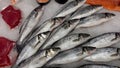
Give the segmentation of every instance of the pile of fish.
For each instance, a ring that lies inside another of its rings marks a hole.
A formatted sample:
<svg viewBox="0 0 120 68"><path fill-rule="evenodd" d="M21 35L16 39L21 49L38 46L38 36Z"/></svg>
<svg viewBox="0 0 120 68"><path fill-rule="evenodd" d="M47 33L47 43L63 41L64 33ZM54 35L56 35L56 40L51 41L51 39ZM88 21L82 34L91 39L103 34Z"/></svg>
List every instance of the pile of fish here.
<svg viewBox="0 0 120 68"><path fill-rule="evenodd" d="M26 20L25 20L23 25L21 26L20 35L19 39L18 39L16 47L18 51L19 54L15 63L12 67L13 68L41 68L48 67L52 65L63 65L79 61L83 60L95 62L107 62L115 60L120 59L120 48L112 47L108 47L120 41L120 32L113 32L105 33L95 37L93 37L89 34L85 33L70 33L76 29L85 28L87 28L99 25L114 18L115 16L115 14L106 12L102 13L95 13L98 11L102 9L103 7L99 5L85 5L83 4L87 1L85 0L75 0L68 3L59 10L52 18L47 20L40 25L40 26L36 28L36 26L38 23L42 15L44 7L39 6L33 10ZM120 67L104 65L91 64L87 64L79 67L77 68L118 68Z"/></svg>

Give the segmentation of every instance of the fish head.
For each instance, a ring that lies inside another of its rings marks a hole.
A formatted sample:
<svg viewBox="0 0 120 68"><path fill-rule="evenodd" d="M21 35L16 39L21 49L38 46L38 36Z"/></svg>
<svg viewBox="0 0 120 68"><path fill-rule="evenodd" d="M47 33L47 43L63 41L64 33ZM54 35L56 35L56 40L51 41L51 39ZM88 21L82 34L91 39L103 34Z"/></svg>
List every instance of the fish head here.
<svg viewBox="0 0 120 68"><path fill-rule="evenodd" d="M107 16L109 18L114 17L116 15L112 13L104 13L106 17Z"/></svg>
<svg viewBox="0 0 120 68"><path fill-rule="evenodd" d="M101 13L100 17L101 16L104 20L104 18L109 19L111 19L115 17L116 15L112 13L104 12L106 13Z"/></svg>
<svg viewBox="0 0 120 68"><path fill-rule="evenodd" d="M112 43L113 42L115 42L118 41L116 42L120 41L120 33L119 32L115 32L114 35L115 36L111 38Z"/></svg>
<svg viewBox="0 0 120 68"><path fill-rule="evenodd" d="M83 53L89 55L96 51L96 47L84 46L86 47L82 47L82 49Z"/></svg>
<svg viewBox="0 0 120 68"><path fill-rule="evenodd" d="M42 13L43 14L42 10L43 12L44 8L43 6L38 6L38 7L34 9L34 14L35 12L34 17L37 19L35 20L39 20L41 17Z"/></svg>
<svg viewBox="0 0 120 68"><path fill-rule="evenodd" d="M46 38L50 33L50 31L46 31L46 32L41 33L37 35L38 39L38 40L42 41L42 40L46 39Z"/></svg>
<svg viewBox="0 0 120 68"><path fill-rule="evenodd" d="M51 26L50 25L51 28L57 26L63 22L65 18L66 17L57 17L53 18L50 20Z"/></svg>
<svg viewBox="0 0 120 68"><path fill-rule="evenodd" d="M49 57L53 57L54 56L59 52L62 50L58 47L53 47L55 48L51 48L46 51L47 58L49 55Z"/></svg>

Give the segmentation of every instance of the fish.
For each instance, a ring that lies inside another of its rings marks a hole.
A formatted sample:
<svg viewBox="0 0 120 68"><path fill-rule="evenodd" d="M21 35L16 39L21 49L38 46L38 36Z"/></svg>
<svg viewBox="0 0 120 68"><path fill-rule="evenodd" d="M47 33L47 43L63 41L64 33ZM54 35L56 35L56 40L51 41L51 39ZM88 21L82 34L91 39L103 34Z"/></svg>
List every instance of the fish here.
<svg viewBox="0 0 120 68"><path fill-rule="evenodd" d="M33 38L27 43L26 44L24 48L22 50L18 56L18 57L15 64L13 65L16 66L17 65L22 61L30 57L35 54L42 45L47 38L49 36L50 32L46 32L42 33Z"/></svg>
<svg viewBox="0 0 120 68"><path fill-rule="evenodd" d="M93 38L92 38L88 41L82 45L80 46L89 46L98 48L102 48L110 46L120 41L120 33L118 32L107 32L109 33L104 33Z"/></svg>
<svg viewBox="0 0 120 68"><path fill-rule="evenodd" d="M29 37L29 39L26 40L28 41L29 40L35 36L39 34L44 32L51 31L58 26L64 21L65 17L60 17L56 18L52 18L47 20L41 25L35 29L32 33L33 34L29 34L28 38Z"/></svg>
<svg viewBox="0 0 120 68"><path fill-rule="evenodd" d="M91 38L90 34L82 33L73 33L75 34L70 34L63 38L54 43L50 48L52 48L57 47L61 49L61 51L64 51L75 47L80 44L81 44Z"/></svg>
<svg viewBox="0 0 120 68"><path fill-rule="evenodd" d="M81 22L82 22L84 23L79 25L75 28L78 29L76 28L80 28L84 27L82 28L89 27L90 27L98 25L108 21L114 18L115 16L115 14L106 12L107 13L98 13L88 16L84 18L82 18Z"/></svg>
<svg viewBox="0 0 120 68"><path fill-rule="evenodd" d="M80 8L75 12L73 14L69 19L70 20L75 19L79 19L93 14L98 11L102 9L103 7L99 5L89 5L87 6L86 6L82 8Z"/></svg>
<svg viewBox="0 0 120 68"><path fill-rule="evenodd" d="M74 0L70 2L65 5L61 8L60 9L60 10L56 12L56 13L53 17L53 18L62 17L63 17L67 15L72 13L82 6L86 1L87 0Z"/></svg>
<svg viewBox="0 0 120 68"><path fill-rule="evenodd" d="M103 64L85 64L79 67L76 68L120 68L120 67L114 66Z"/></svg>
<svg viewBox="0 0 120 68"><path fill-rule="evenodd" d="M23 23L23 24L20 28L20 35L17 41L17 46L23 47L22 43L23 44L24 43L24 39L26 39L28 34L31 32L38 23L39 22L41 17L42 17L44 10L44 6L39 6L35 8L29 15L25 20Z"/></svg>
<svg viewBox="0 0 120 68"><path fill-rule="evenodd" d="M110 47L105 48L97 49L96 52L89 56L84 58L84 60L95 62L108 62L120 59L120 48Z"/></svg>
<svg viewBox="0 0 120 68"><path fill-rule="evenodd" d="M36 55L34 55L31 57L27 59L20 64L19 63L18 68L41 68L46 62L47 64L47 60L48 62L51 58L52 60L52 56L53 58L59 51L60 53L60 49L58 48L49 48L51 49L47 49L40 51L42 52L37 52Z"/></svg>
<svg viewBox="0 0 120 68"><path fill-rule="evenodd" d="M39 50L45 49L46 48L50 46L54 43L60 39L64 37L73 30L74 30L74 29L80 21L81 20L69 20L71 21L66 21L55 29L53 30L47 39L44 43L40 48Z"/></svg>
<svg viewBox="0 0 120 68"><path fill-rule="evenodd" d="M72 1L67 4L61 8L56 12L55 16L54 16L50 19L46 20L44 23L39 26L34 30L33 30L32 34L33 32L32 36L30 33L28 37L30 38L26 40L30 40L32 38L36 35L40 33L48 31L52 31L53 29L57 27L72 15L70 14L72 13L82 6L86 1L87 0L74 0L76 1Z"/></svg>
<svg viewBox="0 0 120 68"><path fill-rule="evenodd" d="M96 48L94 47L83 47L79 46L77 47L76 47L66 51L64 51L58 54L52 59L48 61L49 62L44 65L46 66L53 65L62 64L66 64L74 62L79 61L86 57L90 55L96 51Z"/></svg>

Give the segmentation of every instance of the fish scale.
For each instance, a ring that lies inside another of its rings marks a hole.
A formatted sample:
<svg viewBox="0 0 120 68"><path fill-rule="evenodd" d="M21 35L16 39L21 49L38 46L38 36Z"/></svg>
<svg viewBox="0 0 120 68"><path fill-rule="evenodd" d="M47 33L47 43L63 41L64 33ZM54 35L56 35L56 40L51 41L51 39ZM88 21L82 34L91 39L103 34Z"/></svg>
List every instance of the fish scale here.
<svg viewBox="0 0 120 68"><path fill-rule="evenodd" d="M27 37L27 36L34 28L40 20L41 17L43 13L44 8L45 7L39 6L33 10L23 23L23 24L20 29L20 35L18 40L17 41L17 46L21 47L25 47L22 45L20 45L24 43L24 41Z"/></svg>
<svg viewBox="0 0 120 68"><path fill-rule="evenodd" d="M52 31L50 35L44 43L40 48L41 49L39 50L44 49L50 46L54 43L60 39L64 37L69 33L76 27L80 20L72 20L70 21L66 21L58 27Z"/></svg>
<svg viewBox="0 0 120 68"><path fill-rule="evenodd" d="M76 34L72 34L68 35L65 37L59 40L52 45L51 48L57 47L61 49L61 51L67 50L75 47L80 44L81 44L91 38L90 34L80 33L74 33Z"/></svg>
<svg viewBox="0 0 120 68"><path fill-rule="evenodd" d="M25 45L25 46L20 53L15 64L13 65L16 66L17 65L22 61L30 57L35 54L42 45L48 36L49 36L50 32L45 32L43 33L42 33L38 35L33 38L26 44Z"/></svg>
<svg viewBox="0 0 120 68"><path fill-rule="evenodd" d="M98 48L102 48L110 46L120 41L120 33L118 32L107 32L109 33L105 33L97 36L89 40L89 41L82 45L83 46L89 46Z"/></svg>
<svg viewBox="0 0 120 68"><path fill-rule="evenodd" d="M89 56L83 59L85 60L95 62L109 62L115 60L120 59L120 48L110 47L106 47L108 48L103 48L96 50L96 52Z"/></svg>
<svg viewBox="0 0 120 68"><path fill-rule="evenodd" d="M69 19L70 20L75 19L79 19L93 14L98 11L102 9L103 7L99 5L90 5L82 8L80 8L75 12L73 14Z"/></svg>
<svg viewBox="0 0 120 68"><path fill-rule="evenodd" d="M90 27L102 24L103 23L113 19L115 16L115 14L111 13L98 13L91 15L87 17L80 19L82 20L80 21L84 23L79 25L78 23L78 27L77 25L76 30L77 28L81 28L84 27L82 28L89 27Z"/></svg>
<svg viewBox="0 0 120 68"><path fill-rule="evenodd" d="M83 47L79 46L77 47L76 47L72 49L62 52L58 54L52 59L47 63L45 63L47 64L43 66L46 66L59 64L65 64L75 62L80 60L88 56L96 51L96 48L94 47Z"/></svg>
<svg viewBox="0 0 120 68"><path fill-rule="evenodd" d="M63 17L74 12L75 11L80 7L87 1L85 0L76 0L72 1L68 3L64 6L58 11L56 12L55 16L52 17L54 18L59 17Z"/></svg>
<svg viewBox="0 0 120 68"><path fill-rule="evenodd" d="M60 52L60 49L58 48L49 48L51 49L43 50L40 52L39 52L35 55L34 55L31 57L27 59L20 64L19 63L18 68L32 68L41 67L48 61L53 57L59 52Z"/></svg>

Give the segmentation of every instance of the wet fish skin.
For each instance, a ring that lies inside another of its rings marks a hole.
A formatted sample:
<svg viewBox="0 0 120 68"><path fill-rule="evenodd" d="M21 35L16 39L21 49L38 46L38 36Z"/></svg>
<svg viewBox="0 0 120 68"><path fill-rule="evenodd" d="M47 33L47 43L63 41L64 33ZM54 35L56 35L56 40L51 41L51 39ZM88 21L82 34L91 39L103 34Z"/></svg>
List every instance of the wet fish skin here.
<svg viewBox="0 0 120 68"><path fill-rule="evenodd" d="M22 45L24 43L24 39L26 39L28 34L31 32L40 20L41 16L42 17L44 9L44 6L39 6L33 10L23 23L25 23L21 26L20 30L20 34L19 38L17 42L17 45L20 45L22 47L21 43Z"/></svg>
<svg viewBox="0 0 120 68"><path fill-rule="evenodd" d="M51 49L43 50L40 52L39 52L35 55L34 55L31 57L27 59L23 62L21 64L20 63L18 67L21 68L41 68L46 62L47 64L47 60L48 62L51 58L52 60L52 56L53 57L57 54L58 54L59 51L60 53L60 49L58 48L49 48Z"/></svg>
<svg viewBox="0 0 120 68"><path fill-rule="evenodd" d="M108 65L102 64L86 64L84 65L83 65L79 67L76 68L120 68L120 67Z"/></svg>
<svg viewBox="0 0 120 68"><path fill-rule="evenodd" d="M42 33L36 36L29 41L25 46L20 53L14 66L18 65L20 62L26 59L35 54L44 42L48 36L49 36L50 32L44 32L46 33Z"/></svg>
<svg viewBox="0 0 120 68"><path fill-rule="evenodd" d="M115 14L111 13L97 13L92 15L91 15L87 17L81 19L81 23L82 22L84 23L79 25L75 28L78 29L76 28L86 27L90 27L98 25L108 21L114 18L115 16Z"/></svg>
<svg viewBox="0 0 120 68"><path fill-rule="evenodd" d="M80 8L68 19L70 20L75 19L79 19L93 14L98 11L102 9L103 7L99 5L90 5L82 8Z"/></svg>
<svg viewBox="0 0 120 68"><path fill-rule="evenodd" d="M54 43L60 39L64 37L69 33L76 27L80 20L69 20L71 21L66 21L62 24L52 31L50 35L41 47L40 50L44 49L50 46Z"/></svg>
<svg viewBox="0 0 120 68"><path fill-rule="evenodd" d="M110 46L120 41L120 33L118 32L107 32L109 33L105 33L97 36L91 39L84 44L80 46L89 46L98 48L102 48Z"/></svg>
<svg viewBox="0 0 120 68"><path fill-rule="evenodd" d="M113 61L119 59L120 59L120 48L110 47L105 48L97 49L96 52L89 56L84 58L84 60L95 62L108 62Z"/></svg>
<svg viewBox="0 0 120 68"><path fill-rule="evenodd" d="M85 0L76 0L71 2L70 2L64 6L58 11L60 12L57 12L57 13L53 18L46 21L41 25L37 28L35 28L37 29L33 31L36 31L31 35L33 36L29 36L30 38L30 39L36 35L43 32L47 31L51 31L52 30L56 27L60 25L66 18L66 15L68 15L72 13L78 9L80 7L87 1Z"/></svg>
<svg viewBox="0 0 120 68"><path fill-rule="evenodd" d="M79 46L79 47L74 48L60 53L58 54L45 65L47 66L48 65L49 66L50 65L63 64L71 63L77 61L78 61L84 58L85 57L86 57L95 52L96 48L94 47L83 47Z"/></svg>
<svg viewBox="0 0 120 68"><path fill-rule="evenodd" d="M82 33L75 33L73 34L67 35L67 36L61 39L56 42L54 42L56 43L52 45L51 48L58 47L62 50L61 51L67 50L75 47L80 44L81 44L91 38L90 34Z"/></svg>
<svg viewBox="0 0 120 68"><path fill-rule="evenodd" d="M64 17L69 14L73 13L75 11L80 7L87 1L85 0L75 0L73 1L72 1L68 3L59 10L53 18L56 17Z"/></svg>
<svg viewBox="0 0 120 68"><path fill-rule="evenodd" d="M65 17L60 17L58 18L53 18L46 21L44 23L34 30L34 32L32 32L32 36L30 33L29 39L26 40L29 40L35 36L39 34L44 32L51 31L58 26L64 21Z"/></svg>

